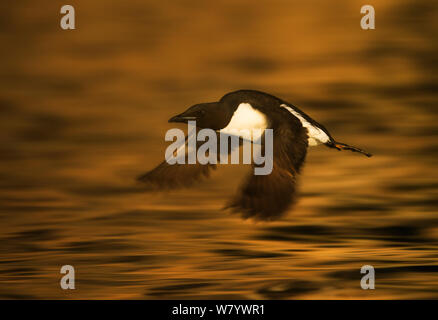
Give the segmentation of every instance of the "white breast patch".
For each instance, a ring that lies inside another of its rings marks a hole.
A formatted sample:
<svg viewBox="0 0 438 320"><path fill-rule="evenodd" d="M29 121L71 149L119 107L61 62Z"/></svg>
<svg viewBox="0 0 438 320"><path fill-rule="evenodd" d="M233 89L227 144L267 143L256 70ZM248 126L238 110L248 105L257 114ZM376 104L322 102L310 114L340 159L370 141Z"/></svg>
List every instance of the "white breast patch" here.
<svg viewBox="0 0 438 320"><path fill-rule="evenodd" d="M290 112L296 117L299 119L302 124L303 127L307 128L308 132L308 142L309 146L316 146L320 144L328 142L330 139L326 133L322 130L317 127L314 126L310 123L299 113L292 108L288 106L285 104L281 104L280 106L287 109Z"/></svg>
<svg viewBox="0 0 438 320"><path fill-rule="evenodd" d="M254 108L248 103L241 103L237 108L232 117L230 121L226 127L220 130L221 134L222 133L233 135L238 135L245 139L250 140L257 140L261 135L268 125L268 122L266 117L263 113L258 110ZM258 134L259 131L261 134Z"/></svg>

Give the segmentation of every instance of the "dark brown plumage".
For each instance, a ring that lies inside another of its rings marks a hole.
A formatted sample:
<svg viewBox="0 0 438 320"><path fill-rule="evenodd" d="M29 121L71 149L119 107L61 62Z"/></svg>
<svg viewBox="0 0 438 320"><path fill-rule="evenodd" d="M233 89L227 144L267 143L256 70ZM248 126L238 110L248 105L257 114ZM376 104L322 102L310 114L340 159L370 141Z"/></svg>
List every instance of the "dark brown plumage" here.
<svg viewBox="0 0 438 320"><path fill-rule="evenodd" d="M273 169L271 174L267 175L259 175L249 174L245 182L238 193L226 208L231 208L234 212L241 213L243 218L253 218L261 220L275 220L282 216L290 206L296 201L297 195L296 188L298 175L304 162L307 151L307 137L306 130L300 125L296 124L297 118L290 118L290 122L282 121L275 126L274 132ZM285 118L292 116L288 114L284 114Z"/></svg>

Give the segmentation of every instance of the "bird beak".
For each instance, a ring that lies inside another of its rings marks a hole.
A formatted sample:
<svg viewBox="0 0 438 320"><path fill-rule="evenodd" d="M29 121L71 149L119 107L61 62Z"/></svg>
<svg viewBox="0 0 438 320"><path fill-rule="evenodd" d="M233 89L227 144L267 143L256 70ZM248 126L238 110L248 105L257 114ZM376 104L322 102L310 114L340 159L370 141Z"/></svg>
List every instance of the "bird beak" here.
<svg viewBox="0 0 438 320"><path fill-rule="evenodd" d="M173 117L168 120L169 123L174 122L180 122L184 123L190 120L196 120L196 117L192 116L188 116L178 115Z"/></svg>

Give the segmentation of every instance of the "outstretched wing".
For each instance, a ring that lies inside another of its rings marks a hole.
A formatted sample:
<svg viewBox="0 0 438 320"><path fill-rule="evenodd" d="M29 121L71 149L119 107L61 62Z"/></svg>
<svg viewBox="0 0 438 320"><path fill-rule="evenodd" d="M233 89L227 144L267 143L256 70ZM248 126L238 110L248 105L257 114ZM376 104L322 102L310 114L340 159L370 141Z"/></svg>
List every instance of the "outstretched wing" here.
<svg viewBox="0 0 438 320"><path fill-rule="evenodd" d="M170 164L166 161L164 161L155 168L148 172L138 177L137 180L144 183L148 189L174 189L191 186L196 182L209 177L212 169L216 169L216 164L200 164L197 160L195 164L188 164L188 137L186 137L184 146L185 154L180 156L185 158L184 164ZM217 158L217 162L219 162L221 149L220 148L220 144L219 133L216 133L216 152L213 156ZM230 144L227 150L223 152L229 154L236 149ZM196 151L205 142L197 141ZM239 140L239 145L243 144L241 140Z"/></svg>
<svg viewBox="0 0 438 320"><path fill-rule="evenodd" d="M209 177L211 169L217 168L215 164L210 164L202 165L198 163L194 164L175 164L171 165L164 160L162 163L152 170L138 177L138 181L144 182L149 189L174 189L183 187L187 187L200 180L203 178Z"/></svg>
<svg viewBox="0 0 438 320"><path fill-rule="evenodd" d="M255 175L251 172L237 195L226 208L230 208L235 212L241 213L243 218L252 218L260 220L273 220L277 219L283 215L289 207L296 199L296 184L297 176L305 159L307 148L307 136L306 129L292 117L290 122L283 121L274 127L273 144L273 171L268 175Z"/></svg>
<svg viewBox="0 0 438 320"><path fill-rule="evenodd" d="M184 149L185 151L181 158L184 157L184 163L182 164L177 163L173 164L170 164L166 161L164 161L152 170L138 177L137 180L144 183L148 189L175 189L183 187L187 187L204 178L209 177L211 170L216 168L216 164L207 164L203 165L197 162L194 164L188 164L188 135L185 139ZM199 147L199 142L197 142L197 147Z"/></svg>

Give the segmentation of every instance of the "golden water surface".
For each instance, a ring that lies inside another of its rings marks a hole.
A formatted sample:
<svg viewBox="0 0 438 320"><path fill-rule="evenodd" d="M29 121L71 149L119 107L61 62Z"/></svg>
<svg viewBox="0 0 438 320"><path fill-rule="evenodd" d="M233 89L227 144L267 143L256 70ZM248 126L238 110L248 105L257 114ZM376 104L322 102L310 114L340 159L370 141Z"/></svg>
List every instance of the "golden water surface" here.
<svg viewBox="0 0 438 320"><path fill-rule="evenodd" d="M59 25L62 0L0 2L0 298L75 299L167 299L172 298L289 299L371 299L438 298L438 127L438 49L438 5L435 1L413 0L266 1L164 1L116 0L76 2L76 30L62 30ZM311 148L300 181L300 202L280 221L266 223L246 220L221 209L233 195L250 167L221 165L209 179L185 190L149 193L134 181L138 175L154 167L165 157L165 132L173 126L166 120L196 103L218 100L226 92L244 88L266 91L295 104L325 126L339 140L375 153L371 159L351 152L339 152L322 146ZM360 6L371 3L376 11L376 30L360 29ZM73 265L76 272L76 290L62 290L59 284L62 265ZM360 289L360 267L371 264L376 270L376 290Z"/></svg>

